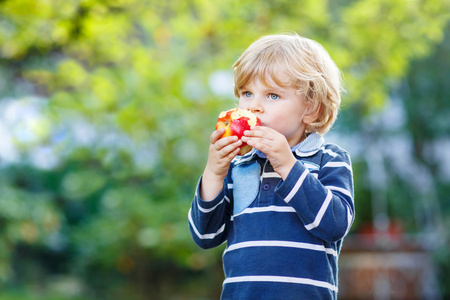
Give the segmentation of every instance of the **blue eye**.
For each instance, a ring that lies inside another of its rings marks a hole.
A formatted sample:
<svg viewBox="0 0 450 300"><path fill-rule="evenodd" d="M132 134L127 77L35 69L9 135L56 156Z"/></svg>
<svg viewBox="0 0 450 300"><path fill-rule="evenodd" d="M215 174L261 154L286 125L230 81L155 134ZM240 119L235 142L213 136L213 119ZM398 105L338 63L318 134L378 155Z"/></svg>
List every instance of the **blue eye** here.
<svg viewBox="0 0 450 300"><path fill-rule="evenodd" d="M279 99L279 96L275 94L273 94L273 93L269 95L269 99L271 100L275 100Z"/></svg>
<svg viewBox="0 0 450 300"><path fill-rule="evenodd" d="M244 92L244 96L248 98L252 96L252 93L250 92Z"/></svg>

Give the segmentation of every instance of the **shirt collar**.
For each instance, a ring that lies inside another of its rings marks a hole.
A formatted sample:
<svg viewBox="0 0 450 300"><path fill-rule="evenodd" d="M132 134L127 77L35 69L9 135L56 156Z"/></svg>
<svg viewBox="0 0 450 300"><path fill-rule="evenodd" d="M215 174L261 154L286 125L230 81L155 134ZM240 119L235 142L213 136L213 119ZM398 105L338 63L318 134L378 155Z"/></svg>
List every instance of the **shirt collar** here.
<svg viewBox="0 0 450 300"><path fill-rule="evenodd" d="M299 157L308 157L313 155L317 153L324 143L325 141L323 137L319 134L314 132L314 133L309 134L306 139L297 145L290 149Z"/></svg>

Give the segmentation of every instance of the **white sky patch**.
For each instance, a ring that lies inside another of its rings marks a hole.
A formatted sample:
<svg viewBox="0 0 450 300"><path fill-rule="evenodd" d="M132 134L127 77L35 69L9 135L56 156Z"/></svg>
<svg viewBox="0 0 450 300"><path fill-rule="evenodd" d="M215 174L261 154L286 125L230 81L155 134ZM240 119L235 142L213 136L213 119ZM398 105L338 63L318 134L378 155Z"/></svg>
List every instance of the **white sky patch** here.
<svg viewBox="0 0 450 300"><path fill-rule="evenodd" d="M233 75L232 71L226 70L217 70L210 75L209 80L209 86L212 91L216 96L226 98L234 98Z"/></svg>
<svg viewBox="0 0 450 300"><path fill-rule="evenodd" d="M11 99L9 98L0 100L0 160L2 164L18 163L20 159L20 149L28 145L35 145L49 136L50 132L50 121L46 119L42 113L42 108L46 103L44 99L36 97L26 97L19 99Z"/></svg>

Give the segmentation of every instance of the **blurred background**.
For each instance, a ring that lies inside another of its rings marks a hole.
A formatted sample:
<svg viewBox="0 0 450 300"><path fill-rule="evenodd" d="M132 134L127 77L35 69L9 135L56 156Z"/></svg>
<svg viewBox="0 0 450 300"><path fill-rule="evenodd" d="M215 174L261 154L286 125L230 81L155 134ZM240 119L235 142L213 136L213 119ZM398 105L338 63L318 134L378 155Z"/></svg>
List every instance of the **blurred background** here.
<svg viewBox="0 0 450 300"><path fill-rule="evenodd" d="M209 139L219 112L235 105L232 83L232 64L251 42L263 35L291 31L318 41L325 47L342 70L346 88L338 121L325 138L347 149L352 155L355 185L356 220L344 244L340 261L340 299L444 299L450 297L450 251L449 247L450 202L450 0L296 0L251 1L247 0L166 0L2 0L0 4L0 300L191 299L219 299L223 277L221 259L222 248L205 251L194 246L188 231L187 214L196 184L205 164Z"/></svg>

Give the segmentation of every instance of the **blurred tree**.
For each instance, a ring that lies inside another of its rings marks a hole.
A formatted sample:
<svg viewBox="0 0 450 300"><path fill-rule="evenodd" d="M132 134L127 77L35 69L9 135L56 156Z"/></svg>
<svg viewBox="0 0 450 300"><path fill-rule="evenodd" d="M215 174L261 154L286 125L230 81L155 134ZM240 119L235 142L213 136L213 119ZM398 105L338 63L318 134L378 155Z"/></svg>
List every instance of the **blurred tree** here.
<svg viewBox="0 0 450 300"><path fill-rule="evenodd" d="M450 252L447 246L450 239L450 234L448 228L450 228L450 185L450 132L450 123L448 119L450 112L450 106L448 100L450 96L450 87L447 82L450 77L450 32L450 24L446 24L444 41L433 51L431 56L413 62L411 70L397 90L403 97L407 120L406 124L412 134L414 155L429 171L434 180L435 196L439 204L439 214L435 218L442 217L443 233L440 237L442 240L435 254L437 261L440 266L442 294L447 298L450 293L450 289L447 283L449 278L443 274L450 272Z"/></svg>
<svg viewBox="0 0 450 300"><path fill-rule="evenodd" d="M136 298L151 291L153 295L170 292L185 294L192 288L189 280L177 291L162 284L207 272L216 267L219 250L205 253L195 248L187 230L186 217L195 184L205 161L208 139L218 112L232 106L231 65L251 42L262 35L290 31L318 40L326 47L345 74L347 93L344 97L343 110L351 105L358 122L382 108L392 86L408 73L413 60L425 56L442 40L450 9L449 1L432 0L416 1L393 0L327 1L307 0L299 1L223 1L77 0L63 1L7 0L0 3L0 73L3 81L0 85L0 98L21 99L34 94L48 101L43 112L48 125L32 125L43 132L32 145L17 138L13 139L23 162L3 166L1 183L3 192L0 196L0 234L0 279L7 283L15 276L18 283L43 277L40 272L51 272L50 266L43 266L31 279L26 276L29 272L11 268L11 255L24 248L36 253L51 253L65 269L57 271L85 278L79 286L81 292L86 284L101 297L105 295L120 297L120 292ZM58 158L54 166L46 170L32 165L32 156L38 148L52 149L50 154ZM132 277L129 290L113 284ZM204 297L217 297L218 290L204 291ZM356 166L355 177L365 170ZM208 278L220 282L220 276Z"/></svg>

